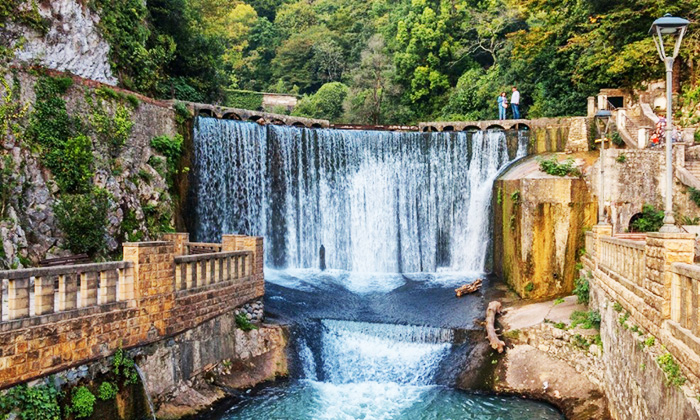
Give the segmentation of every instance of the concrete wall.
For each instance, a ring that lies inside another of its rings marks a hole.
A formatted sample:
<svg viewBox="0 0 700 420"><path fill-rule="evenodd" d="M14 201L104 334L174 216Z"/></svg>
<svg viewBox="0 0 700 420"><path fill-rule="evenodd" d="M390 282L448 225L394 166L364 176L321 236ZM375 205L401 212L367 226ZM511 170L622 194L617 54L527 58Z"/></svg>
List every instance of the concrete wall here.
<svg viewBox="0 0 700 420"><path fill-rule="evenodd" d="M550 176L541 172L536 159L529 159L513 167L494 183L494 272L502 278L522 297L539 298L563 295L571 292L576 274L574 268L578 250L584 246L583 235L584 229L595 224L597 205L584 180L579 178Z"/></svg>

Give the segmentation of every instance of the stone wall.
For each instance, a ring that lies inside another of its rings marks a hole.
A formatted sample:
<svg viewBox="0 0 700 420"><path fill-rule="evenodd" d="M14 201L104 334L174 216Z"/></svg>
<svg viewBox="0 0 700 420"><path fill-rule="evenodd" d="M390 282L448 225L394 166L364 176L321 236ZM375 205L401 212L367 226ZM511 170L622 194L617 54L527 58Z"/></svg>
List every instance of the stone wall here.
<svg viewBox="0 0 700 420"><path fill-rule="evenodd" d="M131 95L138 100L138 106L131 111L132 128L130 136L116 156L112 156L105 145L95 133L89 132L93 145L94 186L105 188L111 195L106 239L107 251L112 252L117 250L126 233L122 231L122 223L128 212L135 218L134 232L145 232L143 240L156 239L149 236L145 209L160 215L172 214L175 210L162 169L158 171L149 164L149 159L159 154L151 148L150 142L153 137L164 135L173 136L178 133L175 114L170 105L114 88L118 92ZM5 218L0 221L0 267L21 267L29 261L35 264L41 259L69 254L64 248L64 236L59 227L53 211L54 204L60 197L60 193L51 173L42 166L41 152L26 139L7 136L3 133L0 151L0 158L10 158L16 169L12 176L17 185L9 202ZM64 97L68 113L88 125L92 110L86 98L95 99L95 89L101 87L100 83L72 76L73 84ZM36 99L34 89L38 77L32 73L19 70L16 77L5 75L7 83L19 91L19 102L29 109L22 123L26 125ZM115 103L110 101L106 111L113 114ZM48 72L53 76L67 76L57 72ZM5 162L0 159L0 167Z"/></svg>
<svg viewBox="0 0 700 420"><path fill-rule="evenodd" d="M13 45L18 46L16 53L16 61L22 63L37 64L51 69L70 72L76 75L116 86L117 81L112 72L109 61L110 46L103 38L97 26L101 18L82 1L76 0L54 0L50 1L27 2L22 6L29 8L36 4L39 13L50 25L45 35L29 27L10 22L6 27L0 29L0 34Z"/></svg>
<svg viewBox="0 0 700 420"><path fill-rule="evenodd" d="M262 238L239 238L236 248L225 252L190 256L176 256L174 242L128 243L124 245L124 262L42 269L0 271L0 280L8 283L7 304L9 312L0 323L0 387L5 388L107 356L120 347L129 348L141 346L174 336L207 322L261 297L264 293Z"/></svg>
<svg viewBox="0 0 700 420"><path fill-rule="evenodd" d="M589 278L591 293L591 306L601 313L601 335L604 348L603 356L606 390L614 417L622 419L655 418L682 419L700 418L700 352L696 314L698 310L697 285L700 280L700 268L692 264L695 238L693 234L649 233L643 241L634 241L610 238L611 228L599 229L597 225L592 232L587 234L587 255L582 258L584 265L581 275ZM668 360L664 363L657 358L663 353ZM663 366L669 371L664 373Z"/></svg>
<svg viewBox="0 0 700 420"><path fill-rule="evenodd" d="M494 272L502 278L522 297L539 298L563 295L571 292L576 275L574 267L578 250L584 246L583 237L584 229L594 224L598 205L588 191L585 181L574 177L557 177L541 173L536 159L529 159L510 169L494 183Z"/></svg>

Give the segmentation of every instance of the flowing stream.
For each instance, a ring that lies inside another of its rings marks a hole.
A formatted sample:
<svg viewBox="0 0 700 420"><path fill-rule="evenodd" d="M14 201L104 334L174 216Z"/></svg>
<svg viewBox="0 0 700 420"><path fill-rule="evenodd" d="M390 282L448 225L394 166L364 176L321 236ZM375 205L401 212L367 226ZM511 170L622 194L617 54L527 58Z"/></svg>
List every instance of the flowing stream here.
<svg viewBox="0 0 700 420"><path fill-rule="evenodd" d="M220 233L240 233L264 236L266 253L266 310L269 316L279 316L292 324L292 379L256 392L232 404L225 412L216 414L214 419L561 419L561 415L548 405L516 398L468 393L453 388L475 336L484 336L472 324L483 311L483 301L476 294L457 300L452 289L485 274L489 251L491 190L499 171L515 159L527 153L528 138L525 132L509 138L504 132L410 133L300 129L199 117L195 129L189 227L197 241L218 241ZM321 270L321 246L325 252L326 270Z"/></svg>

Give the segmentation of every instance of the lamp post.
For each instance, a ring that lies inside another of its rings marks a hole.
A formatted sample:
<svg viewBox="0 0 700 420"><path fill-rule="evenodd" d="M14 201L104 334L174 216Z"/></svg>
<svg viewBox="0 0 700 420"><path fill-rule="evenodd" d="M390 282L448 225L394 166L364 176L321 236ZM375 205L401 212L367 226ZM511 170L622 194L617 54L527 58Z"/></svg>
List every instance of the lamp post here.
<svg viewBox="0 0 700 420"><path fill-rule="evenodd" d="M598 225L604 225L608 224L605 218L604 209L604 190L605 156L605 142L607 139L607 135L612 114L610 110L599 110L594 117L598 134L600 138L600 149L599 182L598 205Z"/></svg>
<svg viewBox="0 0 700 420"><path fill-rule="evenodd" d="M672 212L672 141L672 85L673 63L679 52L681 42L689 24L687 20L666 14L662 17L654 21L649 32L652 35L661 59L665 63L666 73L667 114L666 131L666 174L665 211L664 224L659 232L678 232ZM664 38L672 41L675 37L675 44L671 55L669 57L666 53Z"/></svg>

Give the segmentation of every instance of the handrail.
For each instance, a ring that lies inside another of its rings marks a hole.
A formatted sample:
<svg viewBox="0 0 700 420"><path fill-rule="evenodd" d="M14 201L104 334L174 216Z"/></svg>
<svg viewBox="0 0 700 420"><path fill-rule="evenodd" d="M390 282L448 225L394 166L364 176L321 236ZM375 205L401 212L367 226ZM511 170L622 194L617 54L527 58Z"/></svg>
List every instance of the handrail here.
<svg viewBox="0 0 700 420"><path fill-rule="evenodd" d="M113 269L123 269L132 267L133 263L125 261L117 261L113 262L94 263L50 267L30 268L0 271L0 279L12 280L17 279L34 277L55 276L65 274L70 274L74 273L79 274L91 272L98 272Z"/></svg>
<svg viewBox="0 0 700 420"><path fill-rule="evenodd" d="M252 255L252 251L231 251L229 252L220 252L201 254L188 255L176 256L174 259L176 264L194 262L213 259L214 258L222 258L240 256L248 256Z"/></svg>

